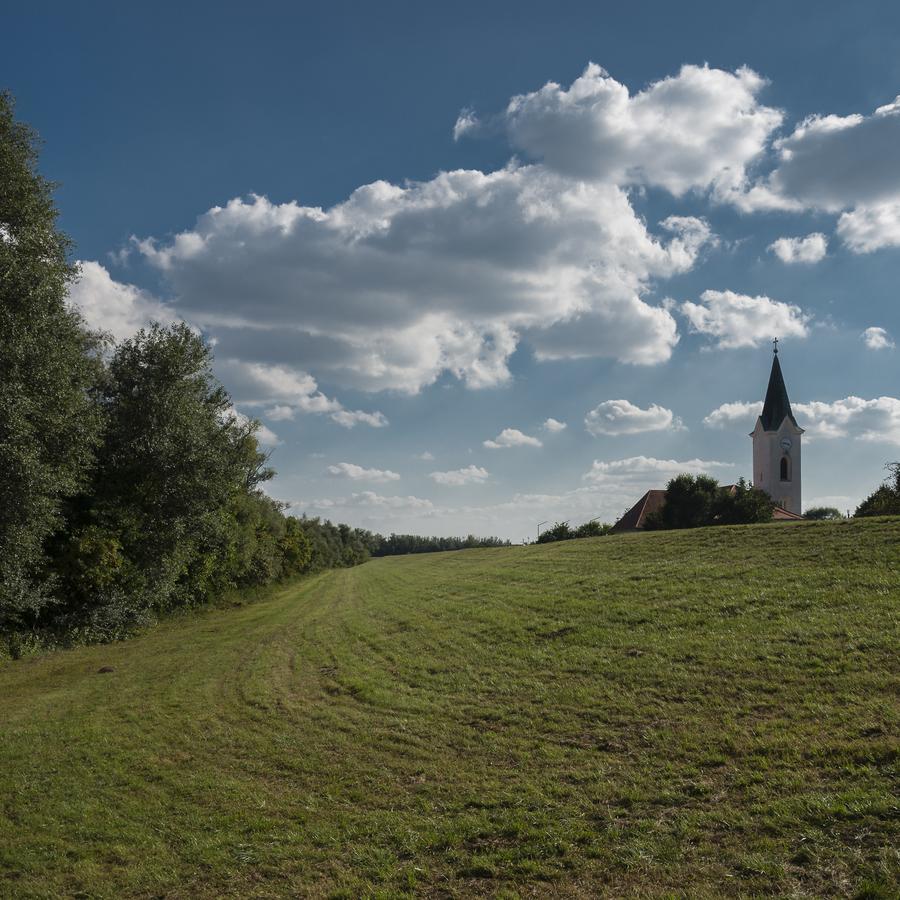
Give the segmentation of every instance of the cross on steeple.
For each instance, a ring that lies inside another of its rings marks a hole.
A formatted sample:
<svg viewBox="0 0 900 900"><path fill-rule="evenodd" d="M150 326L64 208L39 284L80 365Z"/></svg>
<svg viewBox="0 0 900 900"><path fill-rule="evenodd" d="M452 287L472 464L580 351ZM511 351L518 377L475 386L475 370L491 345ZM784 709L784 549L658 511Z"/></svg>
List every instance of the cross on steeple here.
<svg viewBox="0 0 900 900"><path fill-rule="evenodd" d="M776 356L778 353L778 346L779 340L776 336L774 339L773 337L773 352Z"/></svg>

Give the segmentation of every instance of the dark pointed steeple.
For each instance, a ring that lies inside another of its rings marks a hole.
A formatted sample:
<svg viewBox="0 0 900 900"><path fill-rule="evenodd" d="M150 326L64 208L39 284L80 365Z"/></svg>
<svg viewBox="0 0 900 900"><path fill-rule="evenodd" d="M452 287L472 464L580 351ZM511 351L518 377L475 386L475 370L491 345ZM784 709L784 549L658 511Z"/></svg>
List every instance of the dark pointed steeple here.
<svg viewBox="0 0 900 900"><path fill-rule="evenodd" d="M790 419L793 424L798 427L792 412L778 357L777 343L775 347L772 367L763 409L761 416L764 431L777 431L786 417Z"/></svg>

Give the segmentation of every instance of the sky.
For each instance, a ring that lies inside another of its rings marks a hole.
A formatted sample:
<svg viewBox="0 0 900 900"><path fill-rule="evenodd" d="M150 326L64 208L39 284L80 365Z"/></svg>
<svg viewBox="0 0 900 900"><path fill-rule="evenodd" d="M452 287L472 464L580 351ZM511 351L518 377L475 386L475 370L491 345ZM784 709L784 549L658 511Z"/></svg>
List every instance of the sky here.
<svg viewBox="0 0 900 900"><path fill-rule="evenodd" d="M644 491L683 471L709 473L725 484L752 475L750 437L771 367L771 339L779 336L782 369L803 437L803 505L851 509L883 480L885 463L900 458L900 12L897 3L482 3L25 4L5 12L0 41L0 82L44 140L40 169L56 183L61 227L73 238L83 275L69 297L90 323L124 340L149 321L187 320L215 346L216 370L241 414L258 419L278 475L267 490L292 510L387 533L494 534L516 541L533 538L539 522L616 520Z"/></svg>

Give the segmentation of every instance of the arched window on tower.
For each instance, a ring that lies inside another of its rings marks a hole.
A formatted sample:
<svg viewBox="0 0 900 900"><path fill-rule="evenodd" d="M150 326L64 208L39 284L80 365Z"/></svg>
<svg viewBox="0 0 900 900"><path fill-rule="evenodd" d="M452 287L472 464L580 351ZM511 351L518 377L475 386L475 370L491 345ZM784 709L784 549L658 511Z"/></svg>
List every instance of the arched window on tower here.
<svg viewBox="0 0 900 900"><path fill-rule="evenodd" d="M790 481L790 462L787 456L782 456L780 463L780 479L782 482L786 482Z"/></svg>

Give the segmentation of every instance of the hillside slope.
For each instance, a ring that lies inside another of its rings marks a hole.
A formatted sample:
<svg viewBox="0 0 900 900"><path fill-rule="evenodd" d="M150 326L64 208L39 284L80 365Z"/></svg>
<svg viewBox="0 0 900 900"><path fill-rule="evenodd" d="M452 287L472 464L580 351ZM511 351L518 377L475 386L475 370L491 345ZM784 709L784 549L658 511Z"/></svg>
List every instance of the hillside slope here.
<svg viewBox="0 0 900 900"><path fill-rule="evenodd" d="M897 896L898 803L890 779L897 774L900 520L869 520L619 536L532 547L388 558L300 582L257 604L169 622L131 642L49 654L0 667L0 896L348 896L409 892L442 896L710 895Z"/></svg>

